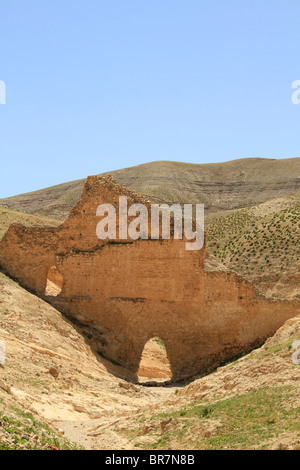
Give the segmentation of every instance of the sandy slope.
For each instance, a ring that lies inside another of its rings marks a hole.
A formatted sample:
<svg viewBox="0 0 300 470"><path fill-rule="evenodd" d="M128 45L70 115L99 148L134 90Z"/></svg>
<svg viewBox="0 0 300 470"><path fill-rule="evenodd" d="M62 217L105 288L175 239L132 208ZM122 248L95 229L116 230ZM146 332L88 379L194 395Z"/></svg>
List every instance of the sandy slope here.
<svg viewBox="0 0 300 470"><path fill-rule="evenodd" d="M161 389L152 390L136 386L130 387L123 378L128 371L116 367L107 361L97 359L80 334L54 308L21 288L17 284L0 274L0 339L6 343L7 354L5 367L0 369L0 380L11 388L12 396L0 389L0 399L5 399L5 403L13 403L21 409L29 411L43 420L66 432L67 437L88 448L128 448L127 440L120 437L116 438L113 428L114 420L133 414L140 408L161 399ZM105 432L97 432L98 425L104 428Z"/></svg>

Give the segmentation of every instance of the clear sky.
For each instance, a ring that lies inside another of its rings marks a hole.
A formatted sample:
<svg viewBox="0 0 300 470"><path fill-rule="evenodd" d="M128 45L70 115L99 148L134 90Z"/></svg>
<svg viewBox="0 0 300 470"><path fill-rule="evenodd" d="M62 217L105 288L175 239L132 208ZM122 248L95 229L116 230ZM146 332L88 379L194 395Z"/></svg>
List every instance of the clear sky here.
<svg viewBox="0 0 300 470"><path fill-rule="evenodd" d="M300 0L25 0L0 0L0 79L7 84L6 105L0 105L0 152L1 164L0 197L6 197L103 172L156 160L173 160L200 163L218 162L246 157L284 158L300 156L299 141L300 107L291 103L292 82L300 79L299 47L300 43Z"/></svg>

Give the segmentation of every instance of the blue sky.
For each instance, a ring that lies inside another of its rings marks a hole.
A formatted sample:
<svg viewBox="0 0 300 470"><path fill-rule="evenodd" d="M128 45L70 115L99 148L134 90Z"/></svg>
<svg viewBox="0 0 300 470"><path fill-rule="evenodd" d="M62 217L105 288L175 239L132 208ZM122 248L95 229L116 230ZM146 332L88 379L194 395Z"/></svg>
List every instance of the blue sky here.
<svg viewBox="0 0 300 470"><path fill-rule="evenodd" d="M300 79L299 53L300 35L300 2L295 0L9 0L0 0L0 80L5 81L7 89L6 105L0 105L0 152L2 176L0 190L0 197L6 197L103 172L156 160L173 160L197 163L217 162L247 157L283 158L300 156L299 141L300 107L291 103L292 82Z"/></svg>

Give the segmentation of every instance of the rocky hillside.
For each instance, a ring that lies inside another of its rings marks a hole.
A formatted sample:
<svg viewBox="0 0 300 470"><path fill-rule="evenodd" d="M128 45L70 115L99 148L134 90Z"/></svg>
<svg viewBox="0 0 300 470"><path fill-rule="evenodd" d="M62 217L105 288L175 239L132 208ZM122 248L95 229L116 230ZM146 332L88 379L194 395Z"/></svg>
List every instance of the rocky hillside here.
<svg viewBox="0 0 300 470"><path fill-rule="evenodd" d="M224 163L202 164L194 164L165 161L154 162L110 172L115 179L129 188L153 198L157 201L188 203L204 203L206 208L209 213L218 211L252 206L276 197L281 197L292 194L300 190L300 158L280 160L253 158L236 160ZM81 179L34 192L0 200L0 205L27 213L36 214L62 220L66 218L70 210L77 202L82 191L85 179Z"/></svg>

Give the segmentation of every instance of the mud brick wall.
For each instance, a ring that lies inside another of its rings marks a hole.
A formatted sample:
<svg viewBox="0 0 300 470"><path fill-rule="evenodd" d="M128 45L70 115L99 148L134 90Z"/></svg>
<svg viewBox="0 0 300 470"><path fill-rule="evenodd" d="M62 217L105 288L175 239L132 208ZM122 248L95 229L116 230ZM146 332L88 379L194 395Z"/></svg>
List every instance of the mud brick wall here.
<svg viewBox="0 0 300 470"><path fill-rule="evenodd" d="M119 195L128 196L128 206L134 203L143 203L150 209L150 200L115 183L111 177L88 177L80 200L71 212L67 221L57 228L29 228L19 225L12 225L0 244L0 264L3 269L39 296L44 297L49 271L54 265L63 278L62 291L57 297L47 297L48 301L65 313L97 331L97 349L102 354L137 373L144 345L153 337L160 337L165 343L174 380L192 376L259 344L272 334L288 319L300 313L300 302L268 300L255 289L253 285L231 272L205 272L205 245L201 251L185 251L185 240L130 240L100 241L96 235L96 226L100 219L96 215L97 206L102 203L112 203L117 209Z"/></svg>

